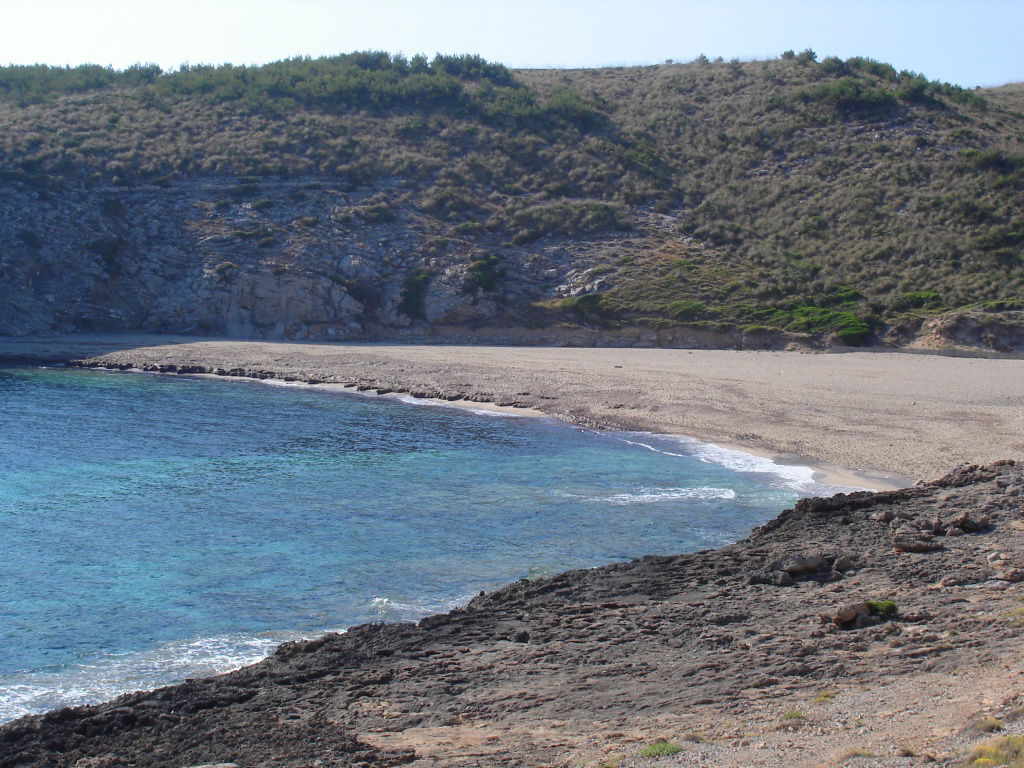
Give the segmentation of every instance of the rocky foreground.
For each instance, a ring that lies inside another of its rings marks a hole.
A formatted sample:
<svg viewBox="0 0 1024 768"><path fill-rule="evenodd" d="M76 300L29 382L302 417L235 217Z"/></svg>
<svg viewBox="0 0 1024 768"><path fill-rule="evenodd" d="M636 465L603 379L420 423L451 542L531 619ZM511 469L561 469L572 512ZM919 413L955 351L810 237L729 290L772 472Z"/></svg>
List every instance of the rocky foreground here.
<svg viewBox="0 0 1024 768"><path fill-rule="evenodd" d="M985 466L963 466L938 480L902 490L803 500L741 542L713 551L638 560L513 584L473 599L466 607L412 624L369 625L282 647L264 662L222 676L125 696L103 705L58 710L0 726L0 767L138 768L226 763L241 766L633 765L646 764L639 751L662 738L683 748L660 765L828 765L873 754L875 765L901 765L927 761L959 766L970 747L989 732L1014 729L1024 697L1019 653L1024 607L1024 465L1005 460Z"/></svg>

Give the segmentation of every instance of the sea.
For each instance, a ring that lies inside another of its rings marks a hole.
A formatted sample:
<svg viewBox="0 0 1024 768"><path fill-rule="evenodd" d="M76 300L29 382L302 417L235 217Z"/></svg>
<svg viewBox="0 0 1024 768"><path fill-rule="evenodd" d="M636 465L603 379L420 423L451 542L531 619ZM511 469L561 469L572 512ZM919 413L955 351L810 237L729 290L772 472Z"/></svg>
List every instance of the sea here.
<svg viewBox="0 0 1024 768"><path fill-rule="evenodd" d="M512 582L654 554L677 553L715 547L737 540L803 496L840 490L815 484L810 468L784 465L682 437L580 429L549 420L294 385L181 376L38 367L0 369L0 722L58 707L98 702L128 691L148 689L236 668L263 658L283 642L365 623L410 621L463 604L478 592Z"/></svg>

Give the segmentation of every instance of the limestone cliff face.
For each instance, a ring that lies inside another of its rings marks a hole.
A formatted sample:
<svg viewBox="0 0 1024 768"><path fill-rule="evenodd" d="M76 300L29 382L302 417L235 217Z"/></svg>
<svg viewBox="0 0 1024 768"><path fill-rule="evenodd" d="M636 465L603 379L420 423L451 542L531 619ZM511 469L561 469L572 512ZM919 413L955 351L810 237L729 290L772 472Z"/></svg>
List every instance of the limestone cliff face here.
<svg viewBox="0 0 1024 768"><path fill-rule="evenodd" d="M754 326L700 324L608 325L547 310L555 299L608 291L608 265L620 258L623 247L655 250L674 221L669 217L634 211L633 231L545 239L518 246L488 244L488 238L454 237L451 229L411 205L387 205L391 190L382 185L340 192L335 181L312 178L246 184L229 177L174 178L127 186L50 179L45 182L4 179L0 185L0 335L22 336L97 331L135 331L299 340L433 339L438 341L729 348L772 348L828 345L829 338ZM886 343L927 347L971 347L1013 353L1024 351L1024 312L956 312L890 329Z"/></svg>
<svg viewBox="0 0 1024 768"><path fill-rule="evenodd" d="M550 259L523 265L519 259L508 259L499 284L486 291L467 281L467 264L482 253L478 245L431 236L428 225L412 211L383 209L368 215L361 204L374 190L350 194L324 188L314 179L260 185L261 199L241 196L233 180L191 179L125 188L73 182L59 188L34 188L20 183L0 186L0 335L20 335L91 330L139 330L287 339L373 338L412 325L475 325L499 322L504 312L553 293Z"/></svg>
<svg viewBox="0 0 1024 768"><path fill-rule="evenodd" d="M1024 311L985 312L981 311L954 311L943 314L924 323L915 345L923 348L980 347L1003 353L1024 353Z"/></svg>

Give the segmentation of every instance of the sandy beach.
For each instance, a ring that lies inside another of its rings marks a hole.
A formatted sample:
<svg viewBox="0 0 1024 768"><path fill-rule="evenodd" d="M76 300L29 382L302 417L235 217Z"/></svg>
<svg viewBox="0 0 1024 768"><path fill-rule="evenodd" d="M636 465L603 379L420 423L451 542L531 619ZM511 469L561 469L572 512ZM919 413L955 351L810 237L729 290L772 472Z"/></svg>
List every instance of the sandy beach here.
<svg viewBox="0 0 1024 768"><path fill-rule="evenodd" d="M951 357L919 354L858 352L832 354L756 351L284 343L195 339L155 336L0 339L0 357L29 361L94 358L105 364L198 366L207 369L259 371L276 376L432 397L479 407L486 403L542 414L583 426L648 431L685 435L789 463L810 463L821 471L821 481L885 489L939 476L957 464L1024 457L1024 360Z"/></svg>

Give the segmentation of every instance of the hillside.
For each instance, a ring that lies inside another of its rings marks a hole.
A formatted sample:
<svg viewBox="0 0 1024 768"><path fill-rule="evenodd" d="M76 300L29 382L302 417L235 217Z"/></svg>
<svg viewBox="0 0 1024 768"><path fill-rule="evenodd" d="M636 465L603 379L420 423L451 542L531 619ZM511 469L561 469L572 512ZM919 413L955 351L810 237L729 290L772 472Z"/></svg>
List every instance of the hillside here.
<svg viewBox="0 0 1024 768"><path fill-rule="evenodd" d="M844 343L909 342L921 330L932 344L956 341L1010 351L1024 347L1024 114L1013 86L972 92L866 59L822 59L807 52L762 62L697 62L637 68L511 71L473 56L401 59L373 53L286 61L259 67L185 67L168 75L151 66L128 69L0 67L0 335L119 329L287 338L453 337L518 329L516 339L555 339L565 326L591 329L591 341L653 339L624 333L638 328L659 332L663 343L745 345L835 336Z"/></svg>

